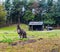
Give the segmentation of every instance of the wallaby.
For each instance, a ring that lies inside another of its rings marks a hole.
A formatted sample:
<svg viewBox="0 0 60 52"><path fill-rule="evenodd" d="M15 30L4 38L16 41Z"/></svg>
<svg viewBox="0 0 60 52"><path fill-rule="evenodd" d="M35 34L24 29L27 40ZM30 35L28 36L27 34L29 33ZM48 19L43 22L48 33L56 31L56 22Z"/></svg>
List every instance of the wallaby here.
<svg viewBox="0 0 60 52"><path fill-rule="evenodd" d="M27 38L26 33L23 29L20 28L19 23L17 26L17 33L19 34L20 38Z"/></svg>

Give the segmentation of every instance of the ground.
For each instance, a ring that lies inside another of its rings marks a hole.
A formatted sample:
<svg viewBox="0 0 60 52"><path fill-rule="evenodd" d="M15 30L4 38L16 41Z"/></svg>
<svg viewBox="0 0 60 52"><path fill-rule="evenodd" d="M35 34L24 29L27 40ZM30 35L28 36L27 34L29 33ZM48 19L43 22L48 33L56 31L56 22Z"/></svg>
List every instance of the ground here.
<svg viewBox="0 0 60 52"><path fill-rule="evenodd" d="M27 37L29 38L25 39L19 39L19 37L16 31L16 24L8 27L0 28L0 52L60 52L59 48L60 50L60 30L55 30L49 31L43 30L45 31L28 31L28 26L24 24L21 24L21 28L25 30L27 33Z"/></svg>

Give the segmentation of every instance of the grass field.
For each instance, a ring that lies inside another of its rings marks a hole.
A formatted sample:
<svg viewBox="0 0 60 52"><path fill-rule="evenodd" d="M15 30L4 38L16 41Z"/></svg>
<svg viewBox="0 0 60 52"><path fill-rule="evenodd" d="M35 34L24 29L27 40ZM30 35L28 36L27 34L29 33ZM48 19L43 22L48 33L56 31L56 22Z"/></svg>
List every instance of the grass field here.
<svg viewBox="0 0 60 52"><path fill-rule="evenodd" d="M60 38L60 30L56 30L48 31L28 31L28 26L24 24L21 24L21 28L25 30L27 33L28 38L30 36L32 38L38 39L39 38ZM12 26L0 28L0 41L6 40L4 41L9 40L18 40L19 38L17 37L19 37L16 30L16 25L12 25Z"/></svg>
<svg viewBox="0 0 60 52"><path fill-rule="evenodd" d="M27 35L30 39L30 37L33 38L37 39L40 38L60 38L60 30L56 30L48 31L28 31L28 26L24 24L21 24L21 28L25 30L27 33ZM16 30L16 25L12 25L12 26L0 28L0 41L5 41L3 40L7 41L10 40L8 41L13 40L18 40L19 38L19 37Z"/></svg>
<svg viewBox="0 0 60 52"><path fill-rule="evenodd" d="M27 32L27 36L29 37L27 39L19 39L19 37L16 30L16 24L8 27L3 27L3 28L0 28L0 41L1 43L0 43L0 52L49 52L52 48L57 48L60 49L60 30L52 30L52 31L47 31L45 30L45 31L28 31L28 26L24 24L21 24L21 28L24 29ZM22 46L19 44L15 46L11 46L6 43L10 43L14 41L19 41L19 40L28 40L28 39L34 39L37 40L37 42L34 43L27 44ZM39 38L43 38L43 40L40 41L38 41ZM59 45L57 46L57 45ZM59 46L59 47L58 46ZM24 50L25 50L25 51Z"/></svg>

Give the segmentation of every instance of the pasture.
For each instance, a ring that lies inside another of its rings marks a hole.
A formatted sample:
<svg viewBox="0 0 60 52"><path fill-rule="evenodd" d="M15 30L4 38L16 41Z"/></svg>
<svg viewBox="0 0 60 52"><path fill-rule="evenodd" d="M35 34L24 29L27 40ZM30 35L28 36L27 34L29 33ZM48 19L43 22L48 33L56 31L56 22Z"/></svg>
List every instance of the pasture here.
<svg viewBox="0 0 60 52"><path fill-rule="evenodd" d="M14 52L12 51L16 52L46 52L44 51L48 52L52 50L54 48L58 48L59 50L60 46L59 48L60 44L60 30L55 30L49 31L43 30L45 31L29 31L28 29L28 25L22 24L21 23L21 28L25 30L27 33L27 37L29 38L24 39L20 39L17 33L16 28L16 24L8 27L6 27L0 28L0 46L1 44L0 48L0 52ZM11 46L10 43L15 43L16 41L18 44L19 45ZM34 42L30 43L28 41L30 41L31 40L36 40L36 42L32 41ZM18 43L19 41L23 41L23 43L21 44ZM27 42L29 43L25 43L26 40ZM46 47L46 48L45 49L45 47ZM36 48L36 51L35 50ZM26 51L24 51L24 50L25 50Z"/></svg>

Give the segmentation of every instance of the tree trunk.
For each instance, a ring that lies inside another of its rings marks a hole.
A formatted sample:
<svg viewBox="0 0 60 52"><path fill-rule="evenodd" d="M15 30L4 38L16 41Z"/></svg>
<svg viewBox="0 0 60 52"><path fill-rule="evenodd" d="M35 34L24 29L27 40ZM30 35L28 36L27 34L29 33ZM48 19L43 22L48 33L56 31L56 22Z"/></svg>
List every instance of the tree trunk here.
<svg viewBox="0 0 60 52"><path fill-rule="evenodd" d="M20 12L18 15L18 24L20 24Z"/></svg>
<svg viewBox="0 0 60 52"><path fill-rule="evenodd" d="M18 17L18 24L20 24L20 17Z"/></svg>
<svg viewBox="0 0 60 52"><path fill-rule="evenodd" d="M11 19L11 25L12 23L12 17Z"/></svg>

